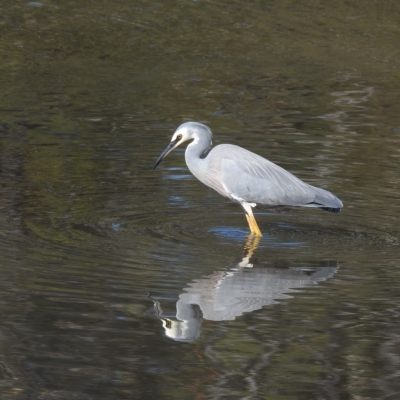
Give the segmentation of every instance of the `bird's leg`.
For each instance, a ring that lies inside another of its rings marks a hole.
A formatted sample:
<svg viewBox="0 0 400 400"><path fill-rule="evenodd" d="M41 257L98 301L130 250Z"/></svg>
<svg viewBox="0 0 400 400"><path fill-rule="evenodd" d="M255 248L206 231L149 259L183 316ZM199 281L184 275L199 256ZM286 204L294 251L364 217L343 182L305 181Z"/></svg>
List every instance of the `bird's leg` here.
<svg viewBox="0 0 400 400"><path fill-rule="evenodd" d="M253 214L251 205L248 203L241 203L242 206L245 211L246 218L250 228L251 232L252 235L257 236L262 236L262 234L258 226Z"/></svg>
<svg viewBox="0 0 400 400"><path fill-rule="evenodd" d="M252 235L257 236L262 236L262 234L255 219L253 214L251 215L246 214L246 216L251 232Z"/></svg>

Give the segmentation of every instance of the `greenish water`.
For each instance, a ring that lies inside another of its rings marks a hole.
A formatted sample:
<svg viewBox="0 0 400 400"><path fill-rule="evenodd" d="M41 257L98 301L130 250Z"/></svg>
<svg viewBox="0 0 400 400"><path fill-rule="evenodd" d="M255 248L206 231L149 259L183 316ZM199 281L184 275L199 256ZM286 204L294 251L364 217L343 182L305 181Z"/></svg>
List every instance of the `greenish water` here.
<svg viewBox="0 0 400 400"><path fill-rule="evenodd" d="M396 1L305 2L123 1L115 2L0 1L0 347L0 399L18 399L395 399L399 399L400 335L399 201L400 84L400 6ZM256 213L263 236L259 244L248 240L248 226L241 210L195 180L184 165L183 149L173 153L153 172L151 167L179 124L190 119L208 124L214 133L214 144L233 143L254 151L287 169L309 183L332 191L345 203L339 216L313 209Z"/></svg>

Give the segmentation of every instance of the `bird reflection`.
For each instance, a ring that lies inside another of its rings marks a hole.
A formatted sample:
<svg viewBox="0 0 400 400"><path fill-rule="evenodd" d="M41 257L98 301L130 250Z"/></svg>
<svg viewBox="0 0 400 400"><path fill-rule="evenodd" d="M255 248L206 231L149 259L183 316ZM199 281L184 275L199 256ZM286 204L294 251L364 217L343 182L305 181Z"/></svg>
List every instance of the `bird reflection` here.
<svg viewBox="0 0 400 400"><path fill-rule="evenodd" d="M244 257L232 267L214 272L206 277L192 281L180 296L176 304L176 319L167 318L163 316L163 312L160 302L153 299L156 316L161 320L167 336L175 341L193 341L200 336L202 318L213 321L226 321L233 320L245 313L260 309L264 306L274 304L279 300L292 297L291 294L296 292L296 289L315 284L331 277L336 271L338 267L336 261L330 261L303 263L299 265L277 262L252 264L252 258L260 239L259 237L249 236L244 247Z"/></svg>

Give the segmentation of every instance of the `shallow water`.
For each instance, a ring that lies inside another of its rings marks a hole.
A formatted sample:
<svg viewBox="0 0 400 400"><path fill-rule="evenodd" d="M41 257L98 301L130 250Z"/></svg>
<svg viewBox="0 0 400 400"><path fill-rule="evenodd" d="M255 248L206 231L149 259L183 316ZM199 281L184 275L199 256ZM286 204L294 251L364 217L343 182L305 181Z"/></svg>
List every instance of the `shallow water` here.
<svg viewBox="0 0 400 400"><path fill-rule="evenodd" d="M400 98L398 49L400 6L395 2L339 2L334 6L319 2L291 3L187 1L169 2L5 2L0 3L0 266L0 285L0 390L2 399L263 399L399 399L400 352L399 184ZM256 218L264 235L260 241L249 239L246 221L240 208L199 183L186 169L182 149L175 151L153 172L152 165L179 124L189 119L207 123L214 132L214 144L234 143L267 157L311 184L328 189L344 201L344 211L338 215L317 210L259 211Z"/></svg>

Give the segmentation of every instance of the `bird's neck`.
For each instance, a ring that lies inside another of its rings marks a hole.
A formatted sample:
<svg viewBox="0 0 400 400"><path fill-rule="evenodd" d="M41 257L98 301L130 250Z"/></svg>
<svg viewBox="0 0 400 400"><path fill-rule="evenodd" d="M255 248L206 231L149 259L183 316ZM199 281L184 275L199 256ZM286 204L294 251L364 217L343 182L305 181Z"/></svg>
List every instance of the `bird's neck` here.
<svg viewBox="0 0 400 400"><path fill-rule="evenodd" d="M210 147L211 141L210 139L203 137L201 138L195 138L187 147L185 153L185 160L187 165L192 173L201 180L198 176L199 171L206 162L206 158L204 157L207 153Z"/></svg>

